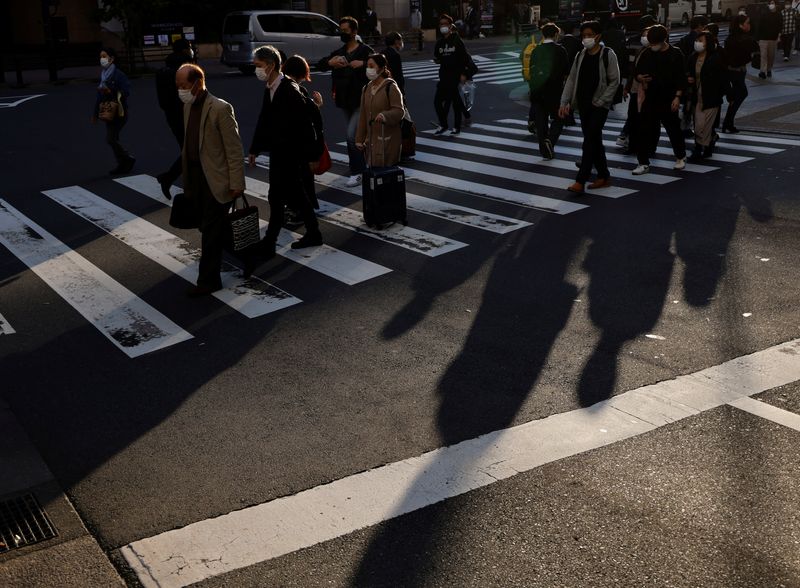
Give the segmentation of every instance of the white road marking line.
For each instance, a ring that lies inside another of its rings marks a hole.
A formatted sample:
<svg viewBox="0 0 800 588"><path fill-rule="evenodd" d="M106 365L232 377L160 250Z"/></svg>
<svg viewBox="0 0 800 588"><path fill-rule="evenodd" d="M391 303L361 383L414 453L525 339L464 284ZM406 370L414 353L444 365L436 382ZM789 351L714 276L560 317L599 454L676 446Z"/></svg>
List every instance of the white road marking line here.
<svg viewBox="0 0 800 588"><path fill-rule="evenodd" d="M488 82L491 84L499 85L513 83L523 83L524 79L520 76L516 77L502 80Z"/></svg>
<svg viewBox="0 0 800 588"><path fill-rule="evenodd" d="M511 477L549 463L649 432L665 425L745 397L800 379L800 363L795 359L800 350L800 339L795 340L694 373L624 393L594 405L523 424L350 476L282 498L186 526L128 544L120 550L145 587L171 588L184 586L268 560L339 537Z"/></svg>
<svg viewBox="0 0 800 588"><path fill-rule="evenodd" d="M475 161L437 155L418 151L415 157L416 162L427 163L445 167L454 170L461 170L471 173L484 175L541 186L561 189L565 189L573 182L568 178L550 175L481 163ZM620 198L634 193L638 190L613 186L597 191L597 195L612 198Z"/></svg>
<svg viewBox="0 0 800 588"><path fill-rule="evenodd" d="M743 145L729 142L723 139L717 142L717 147L730 150L741 151L763 154L775 154L784 151L783 149L764 147L753 145ZM620 132L611 130L607 127L621 129L624 127L624 123L608 121L605 126L603 134L610 136L618 136ZM504 119L496 121L501 123L523 125L527 127L527 121L516 119ZM666 133L662 130L660 134L660 141L669 141ZM692 143L691 138L686 143Z"/></svg>
<svg viewBox="0 0 800 588"><path fill-rule="evenodd" d="M795 430L800 432L800 415L749 397L744 397L728 403L729 405L754 415L778 424Z"/></svg>
<svg viewBox="0 0 800 588"><path fill-rule="evenodd" d="M14 208L4 200L0 200L0 242L126 355L133 358L191 339L191 335L125 287Z"/></svg>
<svg viewBox="0 0 800 588"><path fill-rule="evenodd" d="M489 144L520 148L538 153L538 144L530 134L528 141L511 139L489 135L481 135L462 131L458 139L452 142L457 145L463 140L469 140ZM636 157L613 152L606 152L606 160L636 164ZM706 173L721 169L717 167L687 163L685 170L696 173ZM557 144L555 148L556 157L561 154L581 157L582 149L566 147ZM651 159L651 167L657 167L672 170L675 162L674 160ZM434 134L435 130L426 130L421 133ZM574 169L574 161L568 164ZM419 142L419 135L417 141Z"/></svg>
<svg viewBox="0 0 800 588"><path fill-rule="evenodd" d="M574 202L541 196L525 192L520 192L480 183L418 170L405 169L406 175L406 180L414 180L442 188L462 191L482 197L515 204L550 213L563 215L572 213L589 207L587 205ZM349 161L347 155L330 152L333 161L344 163Z"/></svg>
<svg viewBox="0 0 800 588"><path fill-rule="evenodd" d="M532 223L505 216L484 212L471 208L418 195L407 191L406 196L408 209L435 217L499 234L505 234L532 225ZM320 176L315 176L317 184L327 187L347 192L360 197L362 193L361 187L347 187L345 184L347 177L328 172Z"/></svg>
<svg viewBox="0 0 800 588"><path fill-rule="evenodd" d="M417 144L431 147L505 160L570 171L574 173L576 169L573 161L555 159L551 160L545 160L538 157L538 149L535 149L535 155L529 151L525 153L507 151L478 147L457 141L437 140L418 136L416 140ZM623 177L629 181L640 181L651 184L662 185L680 180L678 176L669 176L652 173L640 176ZM617 172L617 178L622 173L631 171L618 168L610 167L611 172ZM598 190L595 194L602 197L604 190Z"/></svg>
<svg viewBox="0 0 800 588"><path fill-rule="evenodd" d="M14 96L0 97L0 108L11 108L16 107L27 101L32 100L36 98L45 96L45 94L36 94L38 95Z"/></svg>
<svg viewBox="0 0 800 588"><path fill-rule="evenodd" d="M361 212L337 204L319 200L320 207L317 212L318 216L327 222L363 235L431 257L435 257L467 246L467 244L436 235L428 232L399 224L395 224L381 230L371 229L364 224ZM257 198L266 201L266 195L252 193ZM251 178L246 178L246 182L251 183L255 181Z"/></svg>
<svg viewBox="0 0 800 588"><path fill-rule="evenodd" d="M0 315L0 335L8 335L15 334L16 332L11 325L5 318L1 313Z"/></svg>
<svg viewBox="0 0 800 588"><path fill-rule="evenodd" d="M525 136L529 135L528 131L520 129L493 125L486 125L477 123L473 123L471 127L504 134L509 134L519 136ZM752 157L737 156L725 154L715 153L709 161L720 161L730 163L741 163L751 161ZM577 126L576 128L566 128L558 140L583 144L583 137L581 134L574 136L569 133L582 133ZM665 147L658 147L655 152L662 155L673 155L672 149ZM616 147L616 141L604 140L603 145L607 147ZM613 132L603 134L616 135Z"/></svg>
<svg viewBox="0 0 800 588"><path fill-rule="evenodd" d="M508 56L515 58L515 59L519 59L519 53L515 52L508 51L506 52L502 52L498 54Z"/></svg>
<svg viewBox="0 0 800 588"><path fill-rule="evenodd" d="M800 141L780 138L776 137L761 137L753 135L743 134L720 134L721 140L716 144L722 146L722 145L729 146L735 144L729 142L729 140L758 143L763 143L775 145L796 146L800 146ZM620 129L624 126L624 122L608 121L606 126ZM662 135L666 135L662 128ZM775 152L783 151L783 149L779 149ZM764 153L772 154L764 150Z"/></svg>
<svg viewBox="0 0 800 588"><path fill-rule="evenodd" d="M195 283L198 277L200 250L173 234L105 200L93 193L78 186L43 191L46 196L110 234L144 256L191 283ZM249 318L259 317L298 304L301 300L276 287L256 277L244 278L240 270L227 262L223 262L221 274L223 288L212 295Z"/></svg>
<svg viewBox="0 0 800 588"><path fill-rule="evenodd" d="M283 228L278 235L276 253L281 256L348 285L352 285L389 273L391 269L325 245L297 250L291 248L291 243L303 236ZM143 175L121 178L116 181L169 206L170 202L164 198L156 179L150 176ZM263 233L267 225L266 221L262 219L259 223ZM264 186L255 184L253 191L265 190ZM172 191L177 192L181 190L173 186Z"/></svg>

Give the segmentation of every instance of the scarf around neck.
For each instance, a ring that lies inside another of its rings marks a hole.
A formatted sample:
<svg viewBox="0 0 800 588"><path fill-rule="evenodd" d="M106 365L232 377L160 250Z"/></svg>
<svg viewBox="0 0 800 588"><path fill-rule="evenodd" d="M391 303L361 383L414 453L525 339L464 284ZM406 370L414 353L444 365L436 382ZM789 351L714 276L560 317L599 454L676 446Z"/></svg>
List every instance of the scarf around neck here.
<svg viewBox="0 0 800 588"><path fill-rule="evenodd" d="M115 64L112 63L106 68L102 70L100 84L97 88L102 89L108 88L107 83L113 76L116 68Z"/></svg>

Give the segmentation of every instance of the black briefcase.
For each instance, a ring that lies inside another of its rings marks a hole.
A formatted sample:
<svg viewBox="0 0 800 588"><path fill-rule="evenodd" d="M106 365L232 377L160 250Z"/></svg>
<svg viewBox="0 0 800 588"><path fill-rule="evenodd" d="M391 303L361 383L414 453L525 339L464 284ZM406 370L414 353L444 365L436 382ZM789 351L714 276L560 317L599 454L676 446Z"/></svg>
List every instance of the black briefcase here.
<svg viewBox="0 0 800 588"><path fill-rule="evenodd" d="M195 201L184 193L180 193L175 195L172 202L169 224L174 227L181 229L195 229L200 227L200 211Z"/></svg>

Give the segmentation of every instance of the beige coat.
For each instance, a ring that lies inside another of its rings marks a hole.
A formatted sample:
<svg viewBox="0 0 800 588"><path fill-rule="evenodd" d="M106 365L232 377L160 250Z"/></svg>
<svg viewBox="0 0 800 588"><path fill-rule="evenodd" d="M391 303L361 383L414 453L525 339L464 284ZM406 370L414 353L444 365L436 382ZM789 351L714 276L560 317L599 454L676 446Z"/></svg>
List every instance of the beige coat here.
<svg viewBox="0 0 800 588"><path fill-rule="evenodd" d="M221 203L231 202L230 190L243 191L245 187L244 158L243 149L233 108L229 103L214 96L209 93L203 105L200 122L200 159L206 180L215 199ZM187 128L191 105L184 105L184 124ZM185 148L183 154L183 177L188 178Z"/></svg>
<svg viewBox="0 0 800 588"><path fill-rule="evenodd" d="M393 79L380 77L367 84L362 93L360 115L356 136L356 144L367 144L365 154L368 164L377 167L384 167L397 164L400 159L402 140L400 123L404 115L403 97L396 83ZM381 134L380 123L373 123L371 142L369 136L369 122L382 113L386 120L383 131L383 142L381 142ZM384 161L384 143L386 158Z"/></svg>

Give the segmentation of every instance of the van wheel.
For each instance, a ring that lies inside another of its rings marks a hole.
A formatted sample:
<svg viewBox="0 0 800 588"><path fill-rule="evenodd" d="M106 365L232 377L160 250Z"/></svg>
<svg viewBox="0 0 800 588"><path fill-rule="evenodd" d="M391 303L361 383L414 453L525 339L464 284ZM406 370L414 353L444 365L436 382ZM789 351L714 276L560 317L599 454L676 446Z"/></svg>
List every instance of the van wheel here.
<svg viewBox="0 0 800 588"><path fill-rule="evenodd" d="M683 13L680 23L682 27L688 26L689 22L689 17L687 13Z"/></svg>
<svg viewBox="0 0 800 588"><path fill-rule="evenodd" d="M255 71L255 66L253 65L247 65L245 66L241 66L238 68L243 75L253 75Z"/></svg>

